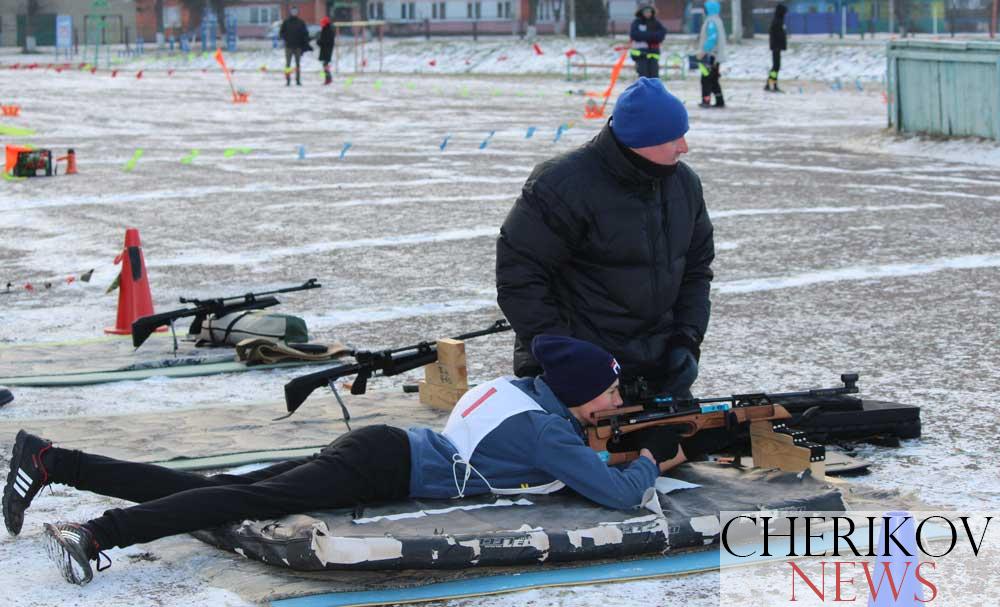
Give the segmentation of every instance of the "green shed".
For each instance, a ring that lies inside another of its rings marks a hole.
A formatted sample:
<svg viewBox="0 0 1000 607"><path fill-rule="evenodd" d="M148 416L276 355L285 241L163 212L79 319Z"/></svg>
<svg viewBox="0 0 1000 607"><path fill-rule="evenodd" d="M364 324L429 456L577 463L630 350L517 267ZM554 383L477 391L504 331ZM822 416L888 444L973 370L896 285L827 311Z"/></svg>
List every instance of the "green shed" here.
<svg viewBox="0 0 1000 607"><path fill-rule="evenodd" d="M898 40L887 43L887 76L888 124L899 132L922 133L952 136L976 136L1000 140L1000 42L978 41L941 41Z"/></svg>

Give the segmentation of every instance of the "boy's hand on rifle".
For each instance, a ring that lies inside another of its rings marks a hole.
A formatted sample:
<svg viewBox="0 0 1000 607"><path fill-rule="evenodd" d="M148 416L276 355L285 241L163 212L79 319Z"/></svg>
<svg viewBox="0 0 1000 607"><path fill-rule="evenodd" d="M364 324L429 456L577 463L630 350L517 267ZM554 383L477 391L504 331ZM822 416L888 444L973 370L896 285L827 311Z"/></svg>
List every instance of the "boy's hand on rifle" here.
<svg viewBox="0 0 1000 607"><path fill-rule="evenodd" d="M668 426L655 426L628 433L623 436L616 442L608 441L607 450L612 453L641 451L646 449L656 463L672 460L677 454L679 443L679 437L676 431Z"/></svg>

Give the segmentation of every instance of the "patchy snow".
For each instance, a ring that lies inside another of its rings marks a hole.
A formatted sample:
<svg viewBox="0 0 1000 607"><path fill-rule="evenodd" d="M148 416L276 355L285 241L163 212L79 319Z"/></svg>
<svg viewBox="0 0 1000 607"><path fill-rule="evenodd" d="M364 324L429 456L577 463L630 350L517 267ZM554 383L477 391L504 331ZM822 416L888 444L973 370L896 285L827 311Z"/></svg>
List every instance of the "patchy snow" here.
<svg viewBox="0 0 1000 607"><path fill-rule="evenodd" d="M385 41L384 74L340 74L332 87L320 87L315 59L307 59L305 86L285 88L278 51L258 50L232 57L237 83L250 91L250 104L235 106L212 58L147 57L120 64L117 79L106 72L0 70L4 101L23 106L16 124L39 134L17 141L77 152L81 175L0 183L0 344L92 338L115 320L115 296L103 294L119 270L113 264L126 226L140 227L156 309L171 309L179 296L232 295L320 278L324 289L282 296L282 311L304 315L314 338L373 348L396 346L484 327L501 314L495 303L494 240L500 224L534 164L590 140L602 123L583 120L581 90L603 90L606 81L564 82L566 39L541 39L542 57L525 42L504 38ZM925 437L896 449L861 447L860 455L876 463L865 484L916 492L925 502L983 510L1000 504L997 470L984 456L1000 448L994 404L1000 376L996 310L1000 309L1000 163L995 142L900 137L887 133L880 83L884 69L883 41L794 39L783 65L784 96L760 90L769 60L763 40L733 48L723 81L727 110L697 110L698 79L670 80L667 85L691 107L688 162L702 179L718 242L712 323L704 344L698 395L834 385L839 372L859 371L864 396L922 405ZM39 536L43 521L86 519L121 503L59 486L37 498L20 539L0 538L5 602L12 605L244 605L238 595L205 584L204 567L228 563L219 551L182 536L111 553L116 565L82 590L64 584L46 558ZM138 413L281 399L282 385L301 369L172 380L161 378L77 388L19 389L0 417L9 420ZM606 586L540 590L450 603L456 605L658 605L680 595L692 607L718 604L716 573ZM469 341L469 372L475 382L510 370L509 334ZM621 40L601 39L576 44L590 63L610 62ZM394 389L414 376L372 379L371 389ZM91 283L61 281L94 267ZM670 39L667 52L684 53L690 41ZM131 173L122 169L138 148L145 152ZM0 457L8 458L12 437L0 437ZM24 58L3 52L0 62L12 64ZM147 70L140 81L127 71Z"/></svg>

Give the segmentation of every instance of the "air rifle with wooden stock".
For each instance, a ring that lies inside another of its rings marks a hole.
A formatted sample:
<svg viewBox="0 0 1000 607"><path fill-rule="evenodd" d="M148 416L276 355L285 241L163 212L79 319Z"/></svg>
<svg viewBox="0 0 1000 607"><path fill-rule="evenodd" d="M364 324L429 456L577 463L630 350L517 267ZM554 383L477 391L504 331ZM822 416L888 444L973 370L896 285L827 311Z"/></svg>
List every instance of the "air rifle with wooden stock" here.
<svg viewBox="0 0 1000 607"><path fill-rule="evenodd" d="M620 441L624 435L654 426L674 426L680 437L687 438L705 429L722 428L733 431L741 424L757 421L782 421L791 419L792 415L781 405L774 402L782 399L812 397L826 397L858 393L858 374L842 374L840 378L844 385L836 388L824 388L795 392L769 394L765 393L736 394L731 396L707 398L677 399L667 396L651 397L617 409L600 412L595 415L596 425L587 428L588 446L599 452L607 452L608 443ZM612 465L629 461L638 457L638 451L608 453L608 463ZM821 412L817 406L802 414L799 423ZM797 436L796 441L805 444L806 440L803 434L800 442Z"/></svg>

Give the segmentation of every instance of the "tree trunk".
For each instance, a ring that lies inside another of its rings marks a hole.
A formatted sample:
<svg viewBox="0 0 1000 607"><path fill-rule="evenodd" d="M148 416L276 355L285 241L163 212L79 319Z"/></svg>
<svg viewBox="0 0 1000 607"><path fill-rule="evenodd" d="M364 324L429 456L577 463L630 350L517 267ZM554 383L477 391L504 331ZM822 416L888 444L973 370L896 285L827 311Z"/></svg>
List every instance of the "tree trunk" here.
<svg viewBox="0 0 1000 607"><path fill-rule="evenodd" d="M754 4L754 0L741 0L741 17L743 29L742 32L742 38L747 39L753 39L755 31L753 16Z"/></svg>
<svg viewBox="0 0 1000 607"><path fill-rule="evenodd" d="M25 25L25 32L23 52L27 53L29 49L28 39L34 35L33 26L34 18L39 9L38 0L27 0L26 4Z"/></svg>
<svg viewBox="0 0 1000 607"><path fill-rule="evenodd" d="M156 31L161 34L164 33L164 0L154 0L154 13L156 21Z"/></svg>

